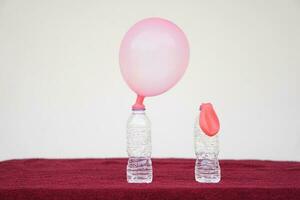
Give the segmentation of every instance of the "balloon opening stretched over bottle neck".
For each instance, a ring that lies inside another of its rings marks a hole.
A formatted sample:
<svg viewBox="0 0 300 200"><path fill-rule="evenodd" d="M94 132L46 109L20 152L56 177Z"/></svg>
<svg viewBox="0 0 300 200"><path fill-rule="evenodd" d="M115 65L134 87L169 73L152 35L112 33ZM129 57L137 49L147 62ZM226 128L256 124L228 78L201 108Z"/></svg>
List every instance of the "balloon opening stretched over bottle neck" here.
<svg viewBox="0 0 300 200"><path fill-rule="evenodd" d="M135 111L144 111L145 109L145 107L143 103L144 99L144 96L137 95L136 101L134 105L132 106L132 110Z"/></svg>
<svg viewBox="0 0 300 200"><path fill-rule="evenodd" d="M209 107L209 108L213 108L213 105L210 103L202 103L199 107L199 111L201 111L206 108Z"/></svg>

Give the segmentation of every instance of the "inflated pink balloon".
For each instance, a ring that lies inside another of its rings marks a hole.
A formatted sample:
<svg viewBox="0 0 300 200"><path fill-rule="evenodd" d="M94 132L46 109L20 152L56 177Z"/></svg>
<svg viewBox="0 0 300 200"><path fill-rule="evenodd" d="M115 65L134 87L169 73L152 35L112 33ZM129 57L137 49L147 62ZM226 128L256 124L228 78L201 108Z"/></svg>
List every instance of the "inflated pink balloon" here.
<svg viewBox="0 0 300 200"><path fill-rule="evenodd" d="M119 57L121 72L128 85L138 96L145 97L158 95L166 91L176 84L183 75L188 65L189 57L189 47L187 38L181 29L173 23L167 20L159 18L148 18L136 23L125 35L121 44Z"/></svg>

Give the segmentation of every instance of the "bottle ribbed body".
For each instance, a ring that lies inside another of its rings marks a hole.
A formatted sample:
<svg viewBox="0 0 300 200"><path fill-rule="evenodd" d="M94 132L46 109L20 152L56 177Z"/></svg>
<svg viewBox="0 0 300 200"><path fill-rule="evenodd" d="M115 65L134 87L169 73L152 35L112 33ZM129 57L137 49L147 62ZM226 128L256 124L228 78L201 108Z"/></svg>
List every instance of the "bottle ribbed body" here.
<svg viewBox="0 0 300 200"><path fill-rule="evenodd" d="M152 149L151 142L151 125L150 121L146 115L144 110L133 110L133 111L127 122L127 152L129 157L127 167L127 181L130 183L148 183L152 182L152 173L151 150Z"/></svg>

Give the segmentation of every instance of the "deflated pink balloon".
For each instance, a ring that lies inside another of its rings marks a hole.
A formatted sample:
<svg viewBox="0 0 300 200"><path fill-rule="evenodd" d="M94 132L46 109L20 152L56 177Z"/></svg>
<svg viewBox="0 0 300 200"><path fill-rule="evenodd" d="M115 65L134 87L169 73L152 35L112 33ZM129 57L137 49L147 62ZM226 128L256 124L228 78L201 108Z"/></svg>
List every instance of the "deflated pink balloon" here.
<svg viewBox="0 0 300 200"><path fill-rule="evenodd" d="M183 75L188 65L189 55L189 47L187 38L181 29L173 23L167 20L159 18L148 18L136 23L125 35L121 44L119 57L121 72L129 87L139 96L153 96L158 95L166 91L176 84Z"/></svg>
<svg viewBox="0 0 300 200"><path fill-rule="evenodd" d="M209 136L213 136L217 134L219 132L220 126L219 120L213 107L211 103L203 103L200 107L201 112L200 113L199 124L202 130L205 134Z"/></svg>

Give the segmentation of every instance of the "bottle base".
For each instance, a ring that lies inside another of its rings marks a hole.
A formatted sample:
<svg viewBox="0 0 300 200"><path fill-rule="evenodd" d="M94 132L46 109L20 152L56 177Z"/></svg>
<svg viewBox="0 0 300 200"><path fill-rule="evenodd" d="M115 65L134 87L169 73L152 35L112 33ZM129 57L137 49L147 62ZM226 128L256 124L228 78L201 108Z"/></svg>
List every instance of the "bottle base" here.
<svg viewBox="0 0 300 200"><path fill-rule="evenodd" d="M206 178L202 177L195 177L195 180L200 183L219 183L220 182L220 178L218 177L219 178L209 177Z"/></svg>
<svg viewBox="0 0 300 200"><path fill-rule="evenodd" d="M132 157L128 159L127 170L127 182L130 183L151 183L152 181L152 165L151 158L145 157Z"/></svg>
<svg viewBox="0 0 300 200"><path fill-rule="evenodd" d="M204 183L216 183L220 182L221 178L221 175L219 163L217 160L203 159L198 159L196 160L195 169L195 179L197 182Z"/></svg>

